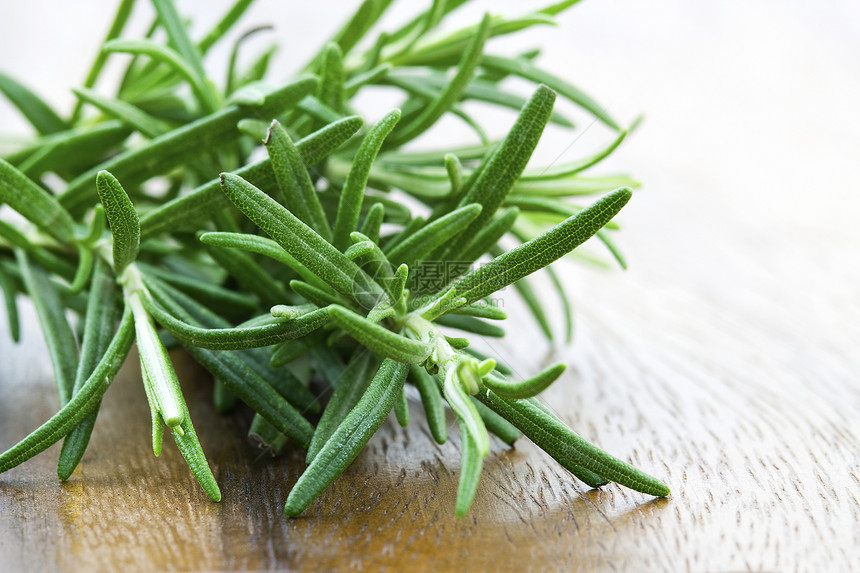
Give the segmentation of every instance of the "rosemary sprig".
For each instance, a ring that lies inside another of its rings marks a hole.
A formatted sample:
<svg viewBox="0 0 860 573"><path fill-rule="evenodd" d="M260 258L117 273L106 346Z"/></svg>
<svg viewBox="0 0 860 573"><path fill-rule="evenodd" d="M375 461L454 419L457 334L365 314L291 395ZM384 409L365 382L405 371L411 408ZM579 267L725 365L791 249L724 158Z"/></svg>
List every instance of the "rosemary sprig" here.
<svg viewBox="0 0 860 573"><path fill-rule="evenodd" d="M193 40L171 0L152 0L158 18L146 39L121 37L134 2L122 1L104 45L80 89L71 117L65 119L21 83L0 73L0 90L31 124L38 135L0 160L0 199L24 219L0 219L0 281L13 340L18 340L17 293L33 299L54 368L61 408L50 420L0 456L0 472L16 466L65 437L57 474L67 480L84 454L102 397L136 339L153 423L153 452L160 454L165 425L204 491L217 502L222 496L200 445L164 340L177 341L213 376L217 409L227 413L238 398L256 412L248 433L274 454L290 443L307 450L308 466L286 499L285 513L298 516L353 461L393 409L400 425L411 423L404 384L413 383L421 398L432 437L446 442L445 403L457 417L463 458L455 514L465 515L476 493L484 457L491 451L490 432L509 445L524 434L591 488L612 481L657 497L670 493L665 484L579 438L535 397L563 374L563 363L516 382L502 364L469 348L469 339L453 335L451 329L480 336L504 336L506 313L492 304L495 292L514 284L548 337L553 326L528 277L547 268L561 297L570 338L570 301L550 265L596 235L624 267L624 261L609 233L618 228L613 219L632 196L630 178L582 175L616 149L629 133L587 94L534 63L536 52L510 58L485 53L486 40L547 23L577 1L558 2L520 17L490 16L464 26L456 14L463 1L438 1L399 28L374 32L390 1L367 0L295 78L279 85L263 82L273 50L263 50L248 70L237 70L237 41L222 90L206 74L203 57L239 20L253 0L238 0L203 38ZM542 168L526 167L544 130L551 123L570 129L574 123L552 108L560 95L616 132L604 148L579 160ZM412 144L449 112L475 129L480 144L420 150ZM460 104L467 99L520 110L505 138L493 142ZM353 109L353 99L366 85L399 90L402 103L368 128ZM114 96L94 90L105 62L119 52L133 56ZM324 410L306 384L311 373L290 370L297 361L307 365L332 390ZM535 84L529 98L512 91L504 80L514 75ZM158 175L169 180L168 192L155 193L148 182ZM56 195L45 184L49 172L64 182ZM67 315L80 316L81 350ZM568 200L588 194L602 195L586 206ZM165 33L167 45L152 40L158 28ZM510 238L520 245L508 251L500 244ZM267 158L250 161L262 147Z"/></svg>

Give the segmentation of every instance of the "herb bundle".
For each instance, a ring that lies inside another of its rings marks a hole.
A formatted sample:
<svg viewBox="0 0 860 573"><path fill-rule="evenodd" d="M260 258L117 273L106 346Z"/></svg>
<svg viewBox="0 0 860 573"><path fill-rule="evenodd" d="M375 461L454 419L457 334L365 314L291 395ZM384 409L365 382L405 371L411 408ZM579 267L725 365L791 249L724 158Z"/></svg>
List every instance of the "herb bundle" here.
<svg viewBox="0 0 860 573"><path fill-rule="evenodd" d="M0 74L0 90L32 124L39 136L0 160L0 200L22 217L0 219L0 280L13 339L18 337L17 293L28 295L34 303L51 358L61 406L56 415L0 457L0 471L7 471L63 439L57 474L65 481L80 462L96 420L101 399L133 343L138 344L143 382L152 415L152 447L159 455L166 426L203 490L216 502L222 496L200 445L166 347L180 345L214 376L216 408L226 413L239 399L255 411L249 434L274 453L290 442L307 451L307 467L285 501L286 514L297 516L346 469L393 409L401 425L410 422L404 384L417 387L433 439L446 441L445 403L457 417L463 457L455 513L464 515L473 500L491 432L510 445L523 433L592 488L612 481L654 496L669 495L665 484L592 445L574 433L536 397L565 370L561 363L525 380L511 380L510 372L448 329L484 336L504 335L493 322L507 318L491 297L510 284L522 295L547 336L553 334L528 276L547 268L564 303L570 338L570 312L561 282L548 266L595 235L624 263L607 232L632 193L625 177L585 177L581 173L610 154L628 134L586 93L535 65L536 50L508 58L485 52L486 40L552 21L577 0L567 0L515 18L488 15L468 26L442 26L465 0L438 0L403 26L369 37L392 0L367 0L295 78L282 83L264 80L274 47L261 52L247 69L239 69L238 54L251 29L235 43L221 90L204 72L203 57L239 20L252 0L238 0L203 39L193 42L171 0L151 0L158 14L145 39L120 38L135 2L122 0L106 41L81 89L72 116L65 120L21 83ZM578 161L537 169L526 166L548 122L572 129L573 124L553 108L557 94L573 102L618 133L605 149ZM480 144L443 150L402 149L451 113L474 129ZM351 106L355 94L373 85L402 93L403 104L369 127ZM519 115L503 140L491 140L462 104L468 100L517 109ZM114 97L92 90L108 57L117 53L132 55ZM520 77L535 85L526 99L505 88L507 77ZM569 196L603 193L587 207L570 203ZM318 388L298 363L311 364ZM507 251L503 239L519 245Z"/></svg>

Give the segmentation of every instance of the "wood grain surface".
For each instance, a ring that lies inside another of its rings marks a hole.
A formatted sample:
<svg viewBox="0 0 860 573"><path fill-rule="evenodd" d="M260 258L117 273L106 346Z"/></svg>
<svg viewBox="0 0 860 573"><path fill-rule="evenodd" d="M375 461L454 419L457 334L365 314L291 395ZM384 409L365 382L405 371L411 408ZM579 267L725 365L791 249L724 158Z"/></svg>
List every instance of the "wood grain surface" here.
<svg viewBox="0 0 860 573"><path fill-rule="evenodd" d="M181 354L174 354L198 433L225 497L219 505L209 502L170 443L159 460L150 451L148 410L133 355L107 395L89 449L76 473L63 485L55 478L57 447L0 477L0 571L440 570L715 571L848 571L860 564L860 263L856 162L860 154L860 115L853 100L860 91L858 10L838 2L821 11L798 2L725 3L705 9L680 1L586 3L566 20L578 36L547 54L551 69L565 65L611 109L629 118L646 109L649 119L607 168L630 171L647 183L623 213L622 246L632 266L628 271L602 271L565 263L564 276L576 305L576 341L571 347L545 344L511 291L503 295L510 314L519 316L506 342L479 341L524 374L555 358L568 360L569 371L545 396L557 413L585 437L669 483L673 495L660 501L613 485L590 491L524 438L510 450L494 439L474 505L465 519L453 517L459 461L456 431L447 445L435 446L414 401L410 427L402 430L391 417L343 477L299 519L285 519L282 511L287 492L304 467L302 451L273 459L261 457L247 442L247 411L224 417L213 412L209 377ZM50 369L34 320L29 321L19 347L0 334L0 448L6 449L51 415L57 406ZM540 148L544 161L553 161L571 142L551 137Z"/></svg>

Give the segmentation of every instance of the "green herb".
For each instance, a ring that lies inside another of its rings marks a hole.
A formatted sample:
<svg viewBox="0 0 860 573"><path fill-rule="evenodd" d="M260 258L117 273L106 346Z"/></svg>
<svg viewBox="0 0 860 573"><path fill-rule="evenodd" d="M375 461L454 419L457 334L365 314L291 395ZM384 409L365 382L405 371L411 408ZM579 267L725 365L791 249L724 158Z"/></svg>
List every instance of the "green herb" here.
<svg viewBox="0 0 860 573"><path fill-rule="evenodd" d="M205 36L195 42L171 0L152 0L158 18L146 38L121 38L134 2L123 0L67 120L22 83L0 73L0 91L34 127L35 137L0 159L0 200L21 216L0 220L0 281L13 340L19 339L18 293L33 299L54 371L62 409L37 430L0 456L0 472L16 466L63 439L57 475L67 480L83 457L105 391L136 340L141 362L141 376L151 413L153 452L160 455L165 426L203 489L215 502L222 496L195 433L182 388L165 347L167 336L213 374L217 411L227 413L241 400L255 412L248 434L273 455L287 447L306 448L308 465L286 499L285 513L298 516L348 467L392 411L402 426L412 423L405 382L416 387L433 440L447 442L446 403L458 421L462 462L454 513L465 516L478 491L483 459L493 451L492 433L508 446L524 434L591 488L612 481L653 496L669 495L666 485L580 438L535 397L563 374L564 363L515 381L500 357L486 357L469 347L472 337L504 337L507 314L493 302L499 290L513 284L548 338L553 336L552 312L531 283L530 275L546 269L561 300L567 340L572 332L570 301L552 265L595 235L623 267L625 263L612 237L615 217L632 196L631 178L582 175L616 149L629 133L590 96L534 63L536 52L508 58L485 53L486 40L547 23L577 1L558 2L521 17L489 16L465 26L456 9L465 2L436 1L401 27L374 32L390 1L366 0L295 78L279 85L263 81L274 49L263 49L247 70L236 69L242 39L265 28L250 29L233 45L224 90L207 76L203 58L239 21L253 0L238 0ZM527 166L548 124L571 130L573 122L553 109L557 96L567 99L614 131L603 148L581 159L543 167ZM367 86L385 86L402 94L401 103L368 128L354 110L355 97ZM450 114L475 129L478 143L422 150L422 136ZM462 104L466 100L520 111L505 137L493 141ZM114 94L94 90L106 62L120 53L133 55ZM512 75L534 84L528 97L507 86ZM308 384L311 372L329 386L317 397ZM167 179L168 191L155 193L149 182L157 176ZM64 183L55 196L45 182L50 172ZM79 315L81 350L68 316ZM585 194L601 195L588 205L570 201Z"/></svg>

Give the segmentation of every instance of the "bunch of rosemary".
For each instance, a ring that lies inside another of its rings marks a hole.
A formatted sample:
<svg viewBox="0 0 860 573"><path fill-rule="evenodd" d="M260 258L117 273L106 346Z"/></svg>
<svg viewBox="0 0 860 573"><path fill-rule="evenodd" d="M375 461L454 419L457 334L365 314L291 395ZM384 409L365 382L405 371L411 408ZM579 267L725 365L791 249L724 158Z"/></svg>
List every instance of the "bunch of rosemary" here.
<svg viewBox="0 0 860 573"><path fill-rule="evenodd" d="M166 347L180 343L215 379L215 405L226 412L240 399L256 412L249 432L275 452L289 441L306 450L308 466L286 499L285 513L298 516L351 463L393 408L401 425L409 423L404 384L414 384L421 396L432 435L440 444L446 440L445 402L458 418L463 457L455 513L463 516L472 502L491 432L510 445L523 433L592 488L612 481L655 496L670 492L664 484L580 438L535 397L562 373L562 363L525 380L510 380L506 368L470 349L468 339L450 335L449 327L483 336L502 336L503 330L491 323L506 318L491 296L509 284L517 287L549 337L549 325L528 279L596 234L620 258L605 231L632 193L622 186L584 207L567 202L566 197L612 190L619 178L587 178L580 173L610 154L627 134L588 95L534 64L536 51L509 58L484 52L487 39L548 23L577 0L565 0L517 18L486 15L480 22L442 32L439 25L465 0L438 0L406 24L363 42L391 1L367 0L294 80L271 83L263 80L274 48L267 49L244 71L236 65L242 40L260 29L252 29L235 43L222 90L205 74L202 59L246 11L252 0L238 0L209 33L194 42L171 0L151 0L158 14L145 39L120 39L135 2L122 0L104 46L80 90L72 116L64 119L21 83L0 74L0 90L32 124L39 136L0 160L0 200L22 217L0 219L0 279L13 338L18 337L17 293L27 294L35 305L54 368L61 410L0 458L0 471L9 470L63 439L57 473L67 480L84 453L103 395L135 341L139 350L142 376L152 415L152 447L158 456L166 426L200 485L216 502L222 496L201 448ZM591 157L541 169L526 166L547 123L573 127L553 106L558 93L618 132L611 144ZM481 144L444 150L403 151L447 113L459 117L475 130ZM351 100L366 86L385 86L403 95L402 105L368 127L352 109ZM461 103L474 100L521 110L506 137L493 142ZM92 90L109 55L132 54L114 97ZM324 410L295 362L308 361L329 398ZM538 84L526 100L503 86L510 75ZM499 246L505 236L520 245L508 251ZM69 309L81 320L66 321Z"/></svg>

